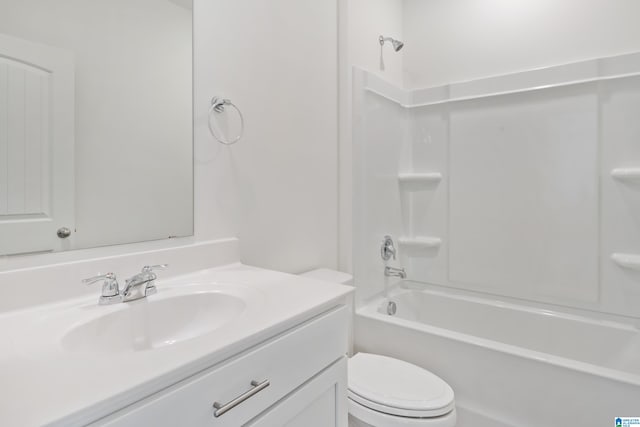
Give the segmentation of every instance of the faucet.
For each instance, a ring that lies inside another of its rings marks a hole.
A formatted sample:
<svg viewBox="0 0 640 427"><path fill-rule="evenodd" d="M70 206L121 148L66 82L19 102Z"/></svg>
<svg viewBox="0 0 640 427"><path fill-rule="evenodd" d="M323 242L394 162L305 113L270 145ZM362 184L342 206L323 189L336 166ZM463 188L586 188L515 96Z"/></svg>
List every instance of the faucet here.
<svg viewBox="0 0 640 427"><path fill-rule="evenodd" d="M384 272L385 276L390 277L398 277L404 280L407 276L404 268L398 268L387 266L386 265Z"/></svg>
<svg viewBox="0 0 640 427"><path fill-rule="evenodd" d="M82 283L89 285L103 280L102 293L99 299L99 304L104 305L137 300L156 293L157 289L154 282L157 277L154 270L163 270L167 268L167 264L143 267L142 271L126 281L126 286L121 293L115 273L109 273L82 280Z"/></svg>
<svg viewBox="0 0 640 427"><path fill-rule="evenodd" d="M131 301L147 297L147 296L155 294L157 290L155 283L157 276L154 271L167 269L168 265L166 264L160 264L162 265L148 266L143 267L141 272L126 280L125 287L122 293L123 302Z"/></svg>

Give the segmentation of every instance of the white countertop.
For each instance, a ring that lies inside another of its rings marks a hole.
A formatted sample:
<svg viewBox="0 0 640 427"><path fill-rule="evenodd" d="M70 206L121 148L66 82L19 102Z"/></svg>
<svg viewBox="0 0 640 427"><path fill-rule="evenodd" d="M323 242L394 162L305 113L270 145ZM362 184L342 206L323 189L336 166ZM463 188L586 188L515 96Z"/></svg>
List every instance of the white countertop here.
<svg viewBox="0 0 640 427"><path fill-rule="evenodd" d="M11 312L0 315L0 426L12 427L84 425L220 362L343 302L353 288L292 275L235 264L157 281L158 294L148 297L153 298L195 292L214 286L242 296L247 305L243 313L228 325L202 336L153 350L114 352L86 352L64 350L60 339L76 325L114 310L122 309L121 304L98 306L99 291L91 298L83 298Z"/></svg>

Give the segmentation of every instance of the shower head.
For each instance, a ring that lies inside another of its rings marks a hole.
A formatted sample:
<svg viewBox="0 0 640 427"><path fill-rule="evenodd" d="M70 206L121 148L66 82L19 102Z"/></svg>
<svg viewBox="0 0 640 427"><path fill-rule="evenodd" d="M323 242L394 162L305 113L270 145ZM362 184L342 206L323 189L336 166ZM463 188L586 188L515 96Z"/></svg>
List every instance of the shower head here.
<svg viewBox="0 0 640 427"><path fill-rule="evenodd" d="M398 52L399 51L403 48L404 44L402 41L394 39L390 37L385 37L381 35L379 37L379 42L382 47L384 45L386 41L390 41L392 44L394 51Z"/></svg>

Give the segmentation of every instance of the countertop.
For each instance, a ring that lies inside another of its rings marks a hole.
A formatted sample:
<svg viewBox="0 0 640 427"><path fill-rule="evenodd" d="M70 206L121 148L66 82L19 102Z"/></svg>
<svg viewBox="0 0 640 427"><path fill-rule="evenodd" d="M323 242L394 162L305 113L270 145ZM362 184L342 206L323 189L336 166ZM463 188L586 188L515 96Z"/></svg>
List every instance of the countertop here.
<svg viewBox="0 0 640 427"><path fill-rule="evenodd" d="M196 338L152 350L111 352L71 351L62 347L62 338L78 324L103 315L109 311L121 309L122 304L98 306L99 291L91 298L81 298L7 313L0 315L0 385L0 425L8 427L57 426L67 427L85 425L229 358L345 301L353 288L239 264L234 264L157 281L158 294L147 298L162 297L169 294L196 292L211 286L221 287L232 293L248 295L245 310L228 325Z"/></svg>

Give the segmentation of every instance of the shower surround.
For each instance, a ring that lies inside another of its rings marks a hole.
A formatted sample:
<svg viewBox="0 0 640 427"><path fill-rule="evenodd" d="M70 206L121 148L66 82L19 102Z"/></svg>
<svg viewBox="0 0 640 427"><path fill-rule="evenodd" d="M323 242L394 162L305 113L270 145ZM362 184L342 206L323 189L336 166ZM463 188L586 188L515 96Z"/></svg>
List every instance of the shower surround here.
<svg viewBox="0 0 640 427"><path fill-rule="evenodd" d="M433 88L405 91L357 68L353 72L354 152L354 223L354 268L360 308L398 281L383 277L384 265L377 251L383 236L390 233L399 244L399 257L394 266L405 266L409 280L449 292L538 311L515 336L545 334L544 316L577 316L588 321L582 331L589 334L589 322L612 322L635 332L640 324L640 229L637 221L640 211L640 120L640 53L586 61ZM357 328L356 347L417 361L415 355L395 354L403 343L385 347ZM446 350L424 336L415 346L431 343L419 363L439 374L435 355ZM505 408L483 406L469 390L461 389L463 403L488 413L507 416ZM541 401L562 412L563 402L549 403L551 397L528 395L526 383L512 389L522 401ZM518 426L537 425L527 418L516 419L528 409L516 405L509 416ZM483 360L464 360L465 365L477 366L502 360L496 353L483 353ZM451 305L457 323L483 321L466 317L458 305ZM448 370L442 377L453 384L463 384L462 378L450 378ZM548 372L542 376L551 387L558 377ZM606 335L594 335L600 346L607 347ZM515 328L515 323L507 311L502 322ZM558 338L570 343L576 337L568 333ZM370 317L363 321L360 313L357 323L372 326ZM628 385L637 393L638 384L629 378ZM637 333L630 333L629 346L638 339ZM555 355L553 346L541 350ZM504 344L518 345L507 337ZM419 299L411 303L420 311ZM396 322L395 327L412 327ZM583 405L597 407L587 400Z"/></svg>

